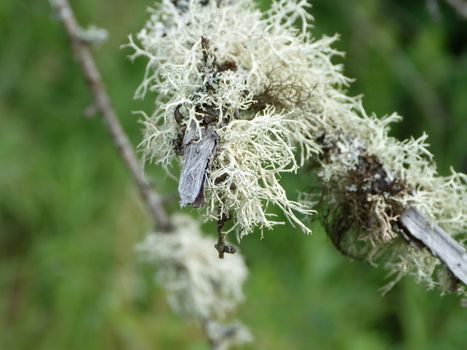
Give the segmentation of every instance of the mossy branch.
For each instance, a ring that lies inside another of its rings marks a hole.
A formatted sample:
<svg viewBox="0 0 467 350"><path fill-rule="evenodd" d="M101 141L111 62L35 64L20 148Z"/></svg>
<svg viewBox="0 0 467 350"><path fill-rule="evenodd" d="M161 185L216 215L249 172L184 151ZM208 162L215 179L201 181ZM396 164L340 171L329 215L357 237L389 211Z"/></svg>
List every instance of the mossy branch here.
<svg viewBox="0 0 467 350"><path fill-rule="evenodd" d="M168 168L184 155L181 180L181 195L189 194L189 203L197 204L204 188L205 204L202 209L206 218L221 222L223 214L233 219L229 231L220 232L218 246L222 254L224 235L234 231L240 239L255 228L270 229L281 223L269 209L273 205L280 208L288 220L306 232L310 232L300 216L314 214L312 201L291 201L279 180L284 173L293 173L310 161L319 164L316 174L323 191L323 202L330 209L324 212L325 227L336 245L342 252L384 265L397 279L410 274L429 288L437 286L447 292L458 278L442 266L445 261L431 244L434 240L420 244L398 219L407 208L414 207L456 239L462 238L467 227L467 213L465 209L467 175L453 171L450 176L439 176L432 155L427 147L427 135L400 141L390 136L389 131L391 124L402 119L396 114L381 118L366 113L360 96L348 96L348 86L352 81L343 74L342 65L333 63L335 56L342 55L332 47L337 37L314 38L310 24L309 3L305 0L276 0L265 14L259 11L252 0L225 1L207 6L205 1L192 0L181 11L167 0L153 10L147 24L127 46L133 50L131 58L144 57L148 62L143 81L135 96L142 97L149 91L157 91L156 105L151 117L145 119L145 136L142 144L147 159ZM195 125L198 136L202 137L206 125L212 126L217 137L216 152L195 152L183 155L184 139L192 139L191 125ZM184 181L192 174L195 181Z"/></svg>

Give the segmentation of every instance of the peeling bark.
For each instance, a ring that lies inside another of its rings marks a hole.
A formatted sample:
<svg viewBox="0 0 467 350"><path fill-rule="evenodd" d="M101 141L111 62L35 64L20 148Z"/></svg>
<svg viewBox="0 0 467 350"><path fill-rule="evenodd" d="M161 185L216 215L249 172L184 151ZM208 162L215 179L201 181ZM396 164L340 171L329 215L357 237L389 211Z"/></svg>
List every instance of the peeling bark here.
<svg viewBox="0 0 467 350"><path fill-rule="evenodd" d="M412 207L405 210L399 219L400 223L404 226L411 235L420 241L436 256L445 264L455 277L467 285L467 254L464 247L444 231L440 227L426 219L417 209Z"/></svg>
<svg viewBox="0 0 467 350"><path fill-rule="evenodd" d="M183 141L183 157L182 168L180 176L178 189L180 197L180 205L183 206L191 205L195 208L201 206L204 200L204 186L207 174L207 170L216 152L218 140L218 137L212 125L207 125L201 129L201 139L195 124L193 122L186 132Z"/></svg>

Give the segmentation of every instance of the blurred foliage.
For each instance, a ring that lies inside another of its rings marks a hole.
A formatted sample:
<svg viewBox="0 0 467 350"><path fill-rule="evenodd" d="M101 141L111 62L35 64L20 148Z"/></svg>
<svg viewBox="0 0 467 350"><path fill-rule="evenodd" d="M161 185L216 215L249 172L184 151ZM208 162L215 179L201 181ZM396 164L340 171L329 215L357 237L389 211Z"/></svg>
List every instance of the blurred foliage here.
<svg viewBox="0 0 467 350"><path fill-rule="evenodd" d="M145 234L150 224L134 188L108 140L104 126L98 117L87 119L82 114L91 101L78 68L74 63L65 37L45 1L0 1L0 349L114 349L208 349L198 325L183 321L169 311L163 292L153 283L151 271L139 262L132 248ZM467 312L461 309L457 298L426 291L411 280L404 280L383 298L377 290L386 282L384 271L341 257L315 222L314 235L307 237L286 226L265 234L264 241L254 234L242 241L241 248L251 269L251 276L246 288L247 300L238 314L251 328L257 338L251 349L462 349L467 343ZM447 174L450 165L465 173L467 166L467 23L440 1L440 19L435 20L426 9L424 1L314 0L312 12L316 19L316 34L342 33L338 48L348 53L344 59L347 75L357 79L350 92L354 94L365 93L365 107L381 116L397 110L406 118L393 132L401 138L428 132L441 174ZM103 76L124 125L135 145L140 137L140 127L130 111L151 108L151 97L144 102L131 100L132 94L142 76L143 62L129 63L120 47L127 35L140 29L146 17L145 9L152 1L111 0L107 1L72 0L81 23L97 25L109 29L110 40L94 51ZM297 177L284 179L292 194L311 185L309 174L303 172ZM173 192L176 184L158 170L148 169L164 194ZM270 1L261 1L265 9Z"/></svg>

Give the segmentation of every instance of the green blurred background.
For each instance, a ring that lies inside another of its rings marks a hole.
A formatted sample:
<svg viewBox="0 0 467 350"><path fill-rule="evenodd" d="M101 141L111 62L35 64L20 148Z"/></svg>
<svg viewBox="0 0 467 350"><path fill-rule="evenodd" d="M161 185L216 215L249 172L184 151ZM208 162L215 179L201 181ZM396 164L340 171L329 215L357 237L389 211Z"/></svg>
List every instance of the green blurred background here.
<svg viewBox="0 0 467 350"><path fill-rule="evenodd" d="M69 51L67 40L44 0L1 0L0 5L0 349L207 349L202 333L196 324L186 322L169 311L163 292L152 282L153 271L139 262L132 247L149 231L150 223L133 185L110 143L100 118L85 119L82 113L91 102L82 77ZM240 246L252 271L245 292L248 298L237 314L252 329L257 341L247 349L467 349L467 310L460 308L458 298L427 291L410 280L405 279L383 298L378 289L387 282L384 271L341 257L315 222L313 235L308 237L286 226L265 234L264 241L256 233L243 240ZM394 129L394 135L405 137L428 132L441 174L447 174L450 166L465 172L467 167L467 23L441 0L439 17L430 14L424 1L314 0L312 11L317 35L342 33L338 48L347 52L345 59L346 74L357 79L351 90L352 94L364 93L366 109L383 115L396 110L406 118ZM141 126L130 112L139 109L150 110L152 97L143 102L132 100L132 94L142 77L144 62L128 63L125 51L120 49L128 34L138 32L146 18L145 8L153 1L110 0L104 1L71 1L82 24L94 24L109 29L110 39L94 52L117 111L134 144L139 143ZM157 169L148 169L162 193L172 193L176 184ZM309 186L309 175L304 172L297 177L283 179L292 194ZM269 1L262 1L260 6L267 9Z"/></svg>

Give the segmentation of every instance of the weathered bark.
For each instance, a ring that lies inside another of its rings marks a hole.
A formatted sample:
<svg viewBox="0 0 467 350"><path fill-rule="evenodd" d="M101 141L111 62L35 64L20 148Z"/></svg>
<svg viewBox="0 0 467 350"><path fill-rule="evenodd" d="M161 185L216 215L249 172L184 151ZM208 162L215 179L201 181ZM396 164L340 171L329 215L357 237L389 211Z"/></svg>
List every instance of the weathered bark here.
<svg viewBox="0 0 467 350"><path fill-rule="evenodd" d="M201 137L200 139L196 125L192 123L186 132L183 141L183 160L178 189L180 196L180 206L192 205L194 207L198 207L204 202L204 186L206 179L208 167L214 156L216 151L218 141L218 137L211 124L201 129Z"/></svg>
<svg viewBox="0 0 467 350"><path fill-rule="evenodd" d="M467 254L465 249L460 243L455 240L438 226L424 217L417 209L410 207L403 212L399 219L400 222L411 235L420 241L436 256L447 266L454 276L467 285Z"/></svg>

